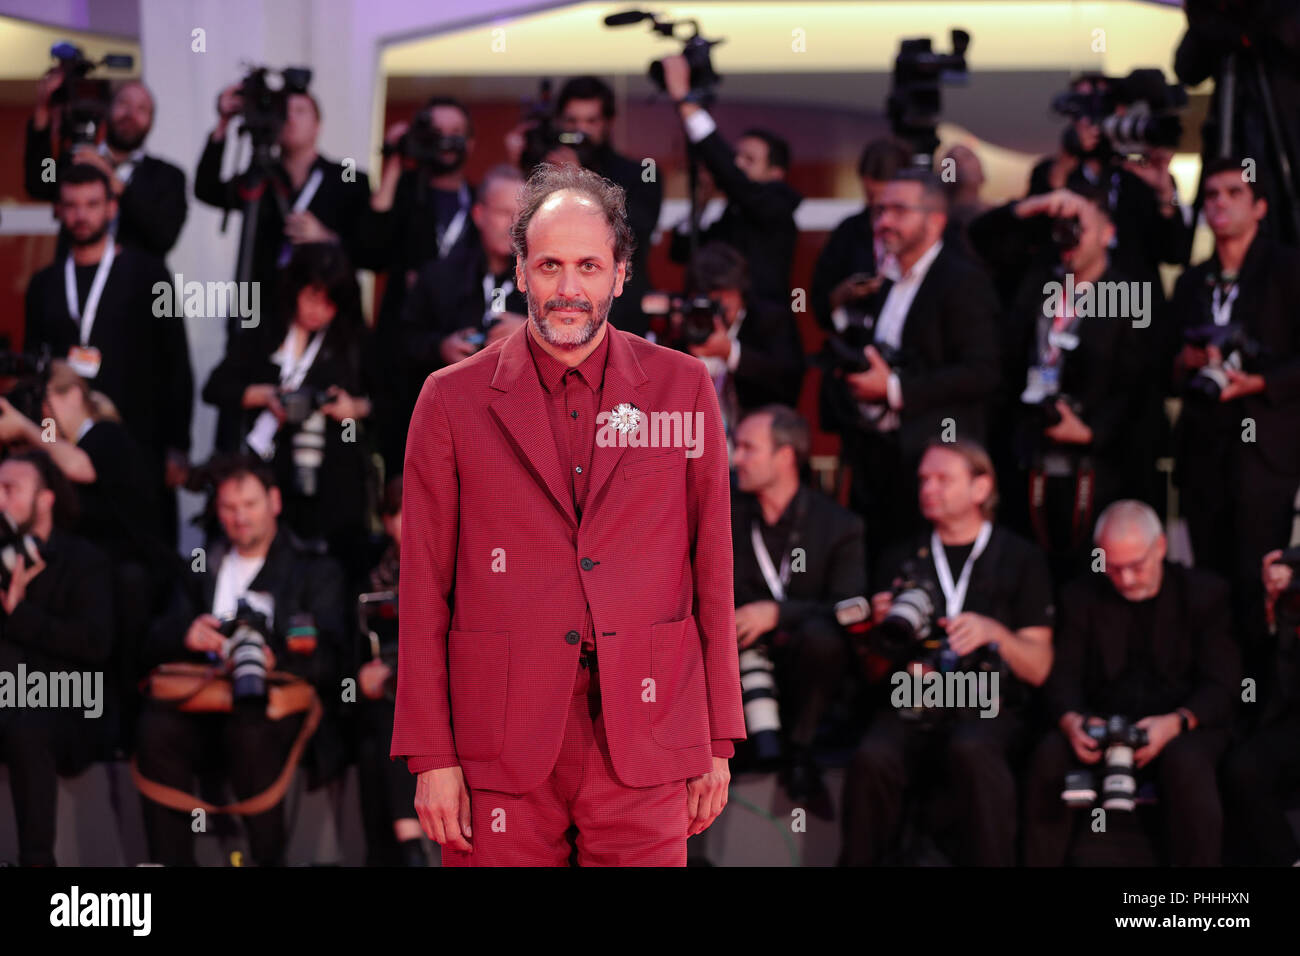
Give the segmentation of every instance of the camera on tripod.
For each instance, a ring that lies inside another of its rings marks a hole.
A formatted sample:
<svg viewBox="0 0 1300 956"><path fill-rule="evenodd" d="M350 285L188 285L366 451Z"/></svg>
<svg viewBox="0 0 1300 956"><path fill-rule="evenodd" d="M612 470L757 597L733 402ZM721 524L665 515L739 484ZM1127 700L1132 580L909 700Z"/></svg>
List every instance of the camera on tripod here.
<svg viewBox="0 0 1300 956"><path fill-rule="evenodd" d="M1207 324L1190 328L1185 331L1184 338L1187 344L1203 349L1213 345L1218 349L1222 357L1222 364L1209 364L1199 369L1186 383L1187 395L1217 402L1229 382L1227 370L1247 371L1257 363L1266 353L1264 346L1248 335L1239 323L1230 322L1224 325Z"/></svg>
<svg viewBox="0 0 1300 956"><path fill-rule="evenodd" d="M1134 69L1127 77L1109 77L1099 74L1084 74L1072 86L1089 85L1087 90L1071 89L1054 96L1051 106L1056 113L1073 119L1086 118L1099 128L1099 144L1092 150L1085 150L1073 125L1064 133L1063 146L1071 155L1082 158L1106 158L1113 154L1140 153L1151 147L1175 147L1182 136L1182 123L1179 113L1188 103L1187 93L1181 85L1167 83L1160 68Z"/></svg>
<svg viewBox="0 0 1300 956"><path fill-rule="evenodd" d="M62 149L66 150L81 145L95 145L99 137L99 132L108 114L112 98L110 81L103 78L93 78L89 75L100 67L130 70L133 65L133 57L128 54L108 54L98 62L88 59L80 48L67 41L61 41L53 45L50 52L57 62L56 69L62 73L62 83L50 96L50 107L61 107L59 135Z"/></svg>
<svg viewBox="0 0 1300 956"><path fill-rule="evenodd" d="M1148 736L1145 730L1137 726L1121 715L1112 715L1102 724L1093 724L1085 717L1083 731L1103 749L1100 798L1103 809L1131 812L1135 808L1137 791L1134 763L1135 751L1148 744ZM1066 776L1062 800L1072 808L1091 807L1097 802L1099 794L1096 785L1096 775L1090 770L1070 771Z"/></svg>
<svg viewBox="0 0 1300 956"><path fill-rule="evenodd" d="M941 112L941 88L944 83L964 85L969 77L965 55L970 43L970 33L955 28L951 32L952 52L948 54L934 53L931 37L902 39L893 70L891 87L886 106L893 134L911 145L916 156L923 157L926 169L932 165L931 159L939 144L936 130Z"/></svg>
<svg viewBox="0 0 1300 956"><path fill-rule="evenodd" d="M636 10L606 16L604 22L607 27L619 27L649 20L653 31L665 37L676 38L676 29L680 26L690 27L692 33L684 42L682 53L690 68L690 90L685 99L705 107L710 106L714 102L716 86L722 81L711 64L711 47L725 41L704 39L700 34L698 22L693 19L673 21L660 20L652 13ZM666 92L663 64L660 60L654 60L648 70L648 76L660 92Z"/></svg>
<svg viewBox="0 0 1300 956"><path fill-rule="evenodd" d="M241 129L249 135L255 149L267 150L277 142L287 118L287 104L289 95L307 93L313 71L304 67L287 67L280 71L262 66L254 66L249 68L237 91L241 101Z"/></svg>

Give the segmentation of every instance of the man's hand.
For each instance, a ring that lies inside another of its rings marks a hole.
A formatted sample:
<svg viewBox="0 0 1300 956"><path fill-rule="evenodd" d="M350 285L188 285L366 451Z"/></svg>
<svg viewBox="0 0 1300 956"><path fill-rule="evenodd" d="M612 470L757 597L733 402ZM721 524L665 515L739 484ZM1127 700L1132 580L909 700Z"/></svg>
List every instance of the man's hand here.
<svg viewBox="0 0 1300 956"><path fill-rule="evenodd" d="M884 360L874 346L869 345L863 349L870 366L869 370L853 373L846 373L843 377L851 393L857 400L867 402L880 402L887 398L889 377L891 373L890 366Z"/></svg>
<svg viewBox="0 0 1300 956"><path fill-rule="evenodd" d="M663 67L665 89L670 98L675 101L683 99L690 91L690 66L683 54L675 54L665 57L660 61Z"/></svg>
<svg viewBox="0 0 1300 956"><path fill-rule="evenodd" d="M501 312L493 324L486 333L485 344L490 344L513 333L517 328L527 322L527 317L514 312Z"/></svg>
<svg viewBox="0 0 1300 956"><path fill-rule="evenodd" d="M699 358L714 356L726 360L730 354L732 340L727 332L727 324L715 315L714 320L714 330L702 344L689 346L690 353Z"/></svg>
<svg viewBox="0 0 1300 956"><path fill-rule="evenodd" d="M893 592L884 591L874 594L871 598L871 622L873 626L879 624L887 617L892 606Z"/></svg>
<svg viewBox="0 0 1300 956"><path fill-rule="evenodd" d="M735 614L738 643L741 649L749 648L764 634L776 628L779 617L779 605L772 599L748 603L737 608Z"/></svg>
<svg viewBox="0 0 1300 956"><path fill-rule="evenodd" d="M219 631L222 622L212 614L203 614L193 620L184 638L184 645L188 650L201 653L206 652L213 652L224 655L229 639Z"/></svg>
<svg viewBox="0 0 1300 956"><path fill-rule="evenodd" d="M62 86L64 75L62 68L54 67L46 72L38 82L35 113L35 125L38 130L44 129L49 123L50 100L54 92Z"/></svg>
<svg viewBox="0 0 1300 956"><path fill-rule="evenodd" d="M466 328L452 333L444 338L439 349L440 355L446 365L451 365L477 352L477 347L466 338L466 334L473 330Z"/></svg>
<svg viewBox="0 0 1300 956"><path fill-rule="evenodd" d="M709 773L687 780L688 822L687 837L692 836L707 829L727 805L730 776L728 758L713 756L713 768Z"/></svg>
<svg viewBox="0 0 1300 956"><path fill-rule="evenodd" d="M342 422L348 419L357 420L363 419L369 416L371 409L370 402L365 398L352 396L340 386L331 386L326 393L331 396L331 400L321 406L321 412L337 421Z"/></svg>
<svg viewBox="0 0 1300 956"><path fill-rule="evenodd" d="M376 658L366 662L360 669L358 675L360 688L364 696L370 699L380 699L384 693L384 685L392 672L391 668L381 660Z"/></svg>
<svg viewBox="0 0 1300 956"><path fill-rule="evenodd" d="M882 285L883 278L878 276L863 280L852 275L844 279L833 288L829 296L830 305L833 310L842 306L851 301L862 299L874 293Z"/></svg>
<svg viewBox="0 0 1300 956"><path fill-rule="evenodd" d="M119 198L127 185L117 175L113 165L93 147L83 144L74 149L71 159L72 163L90 165L102 172L109 181L112 198Z"/></svg>
<svg viewBox="0 0 1300 956"><path fill-rule="evenodd" d="M281 424L285 421L286 414L279 400L279 388L272 384L254 384L246 387L241 400L242 407L246 409L264 408L270 411Z"/></svg>
<svg viewBox="0 0 1300 956"><path fill-rule="evenodd" d="M1138 721L1135 726L1145 730L1148 736L1148 744L1136 750L1134 755L1136 766L1142 768L1157 756L1169 742L1181 732L1181 717L1175 713L1148 717Z"/></svg>
<svg viewBox="0 0 1300 956"><path fill-rule="evenodd" d="M38 559L29 570L26 566L25 556L19 555L13 568L10 586L0 599L6 613L11 614L19 603L25 598L26 589L31 580L41 573L45 569L46 565L43 560Z"/></svg>
<svg viewBox="0 0 1300 956"><path fill-rule="evenodd" d="M186 453L177 449L168 448L165 455L164 481L167 488L174 489L185 485L189 477L190 467Z"/></svg>
<svg viewBox="0 0 1300 956"><path fill-rule="evenodd" d="M1069 742L1076 756L1084 764L1095 764L1101 759L1102 755L1097 742L1087 735L1084 729L1085 722L1083 715L1076 712L1067 712L1060 717L1059 726ZM1092 723L1101 723L1095 717Z"/></svg>
<svg viewBox="0 0 1300 956"><path fill-rule="evenodd" d="M1279 562L1283 552L1279 549L1268 552L1262 559L1262 573L1265 590L1270 603L1280 594L1291 585L1293 578L1293 570L1290 565Z"/></svg>
<svg viewBox="0 0 1300 956"><path fill-rule="evenodd" d="M1014 214L1020 218L1044 214L1054 218L1075 218L1085 213L1089 201L1074 192L1064 189L1057 189L1047 193L1029 197L1016 202L1013 208Z"/></svg>
<svg viewBox="0 0 1300 956"><path fill-rule="evenodd" d="M472 847L466 838L472 839L470 794L465 784L462 770L458 765L421 772L417 778L417 789L414 805L423 830L428 837L443 846L463 852L472 852Z"/></svg>
<svg viewBox="0 0 1300 956"><path fill-rule="evenodd" d="M1178 357L1178 363L1188 372L1197 371L1209 363L1209 354L1207 349L1187 343L1183 347Z"/></svg>
<svg viewBox="0 0 1300 956"><path fill-rule="evenodd" d="M949 646L954 652L963 657L982 646L1003 640L1008 634L1006 627L991 618L972 612L962 612L950 620L943 617L938 623L948 632Z"/></svg>
<svg viewBox="0 0 1300 956"><path fill-rule="evenodd" d="M1091 443L1093 439L1093 434L1090 428L1076 415L1065 401L1058 399L1054 405L1061 417L1061 421L1056 425L1044 429L1044 433L1048 438L1060 443L1085 445Z"/></svg>
<svg viewBox="0 0 1300 956"><path fill-rule="evenodd" d="M1220 402L1228 402L1243 396L1263 393L1266 389L1266 381L1262 375L1245 372L1225 367L1224 371L1228 379L1228 384L1221 390L1219 398Z"/></svg>
<svg viewBox="0 0 1300 956"><path fill-rule="evenodd" d="M1123 163L1123 168L1139 178L1151 188L1162 206L1166 207L1175 200L1174 181L1168 170L1174 151L1164 148L1152 148L1140 162L1128 160Z"/></svg>
<svg viewBox="0 0 1300 956"><path fill-rule="evenodd" d="M284 234L294 244L328 242L335 242L339 240L337 234L325 227L315 215L308 211L289 212L285 223Z"/></svg>

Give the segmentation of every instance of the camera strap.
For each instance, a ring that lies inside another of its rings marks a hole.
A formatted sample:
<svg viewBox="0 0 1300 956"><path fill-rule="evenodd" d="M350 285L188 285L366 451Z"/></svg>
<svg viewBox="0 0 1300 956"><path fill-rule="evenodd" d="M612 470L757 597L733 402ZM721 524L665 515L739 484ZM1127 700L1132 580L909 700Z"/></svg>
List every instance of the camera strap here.
<svg viewBox="0 0 1300 956"><path fill-rule="evenodd" d="M937 531L932 531L931 540L931 550L940 586L945 598L946 606L946 616L950 620L961 613L974 565L989 543L993 529L991 522L985 521L982 525L955 585L944 548Z"/></svg>
<svg viewBox="0 0 1300 956"><path fill-rule="evenodd" d="M69 315L79 326L80 344L84 347L88 346L99 304L115 258L116 252L115 244L110 236L105 252L98 265L87 298L84 314L79 304L74 264L71 252L66 256L64 272L66 301Z"/></svg>
<svg viewBox="0 0 1300 956"><path fill-rule="evenodd" d="M437 239L439 258L443 258L455 244L464 228L469 209L472 203L467 186L462 182L459 192L459 205L456 213L443 230L439 231Z"/></svg>

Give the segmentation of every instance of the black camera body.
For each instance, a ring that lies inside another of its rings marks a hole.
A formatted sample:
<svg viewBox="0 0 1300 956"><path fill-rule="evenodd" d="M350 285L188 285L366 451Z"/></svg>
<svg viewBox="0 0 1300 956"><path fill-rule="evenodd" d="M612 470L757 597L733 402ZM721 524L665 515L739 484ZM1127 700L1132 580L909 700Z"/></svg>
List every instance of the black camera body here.
<svg viewBox="0 0 1300 956"><path fill-rule="evenodd" d="M971 37L966 31L954 28L951 32L952 53L945 54L934 52L930 37L902 39L894 65L891 87L885 106L893 134L911 145L915 154L926 158L927 167L939 144L936 129L942 111L941 92L943 83L964 85L968 77L966 55Z"/></svg>
<svg viewBox="0 0 1300 956"><path fill-rule="evenodd" d="M285 413L285 425L300 426L316 411L332 399L325 390L311 386L301 386L295 390L281 394L280 401Z"/></svg>
<svg viewBox="0 0 1300 956"><path fill-rule="evenodd" d="M307 93L313 71L304 67L288 67L279 71L263 66L250 68L242 81L239 89L242 105L241 116L242 128L250 137L255 147L267 148L276 143L287 119L287 102L290 95Z"/></svg>
<svg viewBox="0 0 1300 956"><path fill-rule="evenodd" d="M724 40L707 40L700 35L698 22L693 19L677 21L661 21L652 13L633 10L606 16L604 22L607 27L625 26L647 20L651 21L651 29L663 37L675 38L677 26L688 26L692 31L692 35L685 40L682 53L688 63L690 90L686 98L707 108L715 100L715 88L722 80L713 68L711 61L711 48ZM656 59L647 70L651 81L660 92L667 92L662 62Z"/></svg>
<svg viewBox="0 0 1300 956"><path fill-rule="evenodd" d="M51 357L47 345L37 356L0 349L0 379L16 379L4 395L13 407L31 421L39 423L44 417L42 409L47 389Z"/></svg>
<svg viewBox="0 0 1300 956"><path fill-rule="evenodd" d="M1050 232L1050 240L1053 247L1059 252L1077 247L1081 239L1083 230L1078 217L1060 217L1051 219Z"/></svg>
<svg viewBox="0 0 1300 956"><path fill-rule="evenodd" d="M395 143L385 144L382 152L385 157L397 154L435 175L452 171L464 162L467 146L467 138L457 135L443 135L433 122L432 107L426 107L415 114L407 130ZM449 164L442 156L446 153L454 153L457 158Z"/></svg>
<svg viewBox="0 0 1300 956"><path fill-rule="evenodd" d="M269 625L266 616L253 608L242 596L238 601L235 616L221 624L220 632L231 640L226 649L226 655L230 666L233 698L236 702L265 700L267 696L267 671L264 651L268 643Z"/></svg>
<svg viewBox="0 0 1300 956"><path fill-rule="evenodd" d="M1092 724L1085 718L1084 731L1103 751L1102 785L1100 795L1102 807L1107 810L1132 811L1136 805L1137 790L1134 769L1134 753L1149 742L1147 732L1122 715L1111 715L1102 725ZM1062 799L1070 807L1091 807L1097 802L1099 794L1096 785L1096 777L1091 770L1076 770L1067 774Z"/></svg>
<svg viewBox="0 0 1300 956"><path fill-rule="evenodd" d="M95 145L110 109L112 94L111 84L107 79L93 78L89 75L100 66L121 69L131 69L134 57L126 54L110 54L98 63L88 59L80 48L66 41L62 41L51 47L51 54L57 61L57 68L63 75L62 84L50 96L50 107L61 107L60 131L61 146L66 150L81 145Z"/></svg>
<svg viewBox="0 0 1300 956"><path fill-rule="evenodd" d="M684 348L701 345L711 337L715 329L715 320L726 322L724 311L719 301L707 295L690 295L656 291L644 293L641 303L642 311L649 317L652 329L674 347ZM671 318L677 315L681 316L680 327L675 330Z"/></svg>
<svg viewBox="0 0 1300 956"><path fill-rule="evenodd" d="M1187 380L1186 389L1188 396L1217 402L1224 388L1229 384L1225 368L1249 371L1265 356L1267 351L1263 345L1247 334L1243 326L1235 321L1223 325L1207 324L1189 328L1184 332L1184 339L1187 344L1203 349L1213 345L1219 350L1223 359L1223 365L1218 367L1204 366Z"/></svg>
<svg viewBox="0 0 1300 956"><path fill-rule="evenodd" d="M1054 112L1072 119L1087 118L1101 129L1097 147L1091 152L1085 151L1072 125L1064 134L1063 145L1067 152L1079 158L1106 158L1116 154L1141 152L1150 147L1175 147L1182 137L1182 123L1179 113L1188 103L1187 93L1180 84L1167 84L1159 68L1135 69L1126 77L1089 76L1093 89L1088 92L1068 90L1055 96L1051 105Z"/></svg>

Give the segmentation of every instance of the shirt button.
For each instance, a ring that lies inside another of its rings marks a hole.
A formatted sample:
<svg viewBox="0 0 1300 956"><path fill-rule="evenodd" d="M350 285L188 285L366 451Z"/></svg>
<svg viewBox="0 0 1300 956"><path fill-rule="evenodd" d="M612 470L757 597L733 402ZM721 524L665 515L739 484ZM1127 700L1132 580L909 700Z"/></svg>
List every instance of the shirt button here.
<svg viewBox="0 0 1300 956"><path fill-rule="evenodd" d="M575 472L580 474L581 472L582 474L582 468L579 464L579 466L575 466Z"/></svg>
<svg viewBox="0 0 1300 956"><path fill-rule="evenodd" d="M565 635L565 639L568 644L573 645L579 643L581 636L577 630L571 630Z"/></svg>
<svg viewBox="0 0 1300 956"><path fill-rule="evenodd" d="M583 570L591 570L595 564L589 557L585 557L580 560L580 565Z"/></svg>
<svg viewBox="0 0 1300 956"><path fill-rule="evenodd" d="M571 416L571 417L576 419L578 416L578 411L574 410L570 412Z"/></svg>

